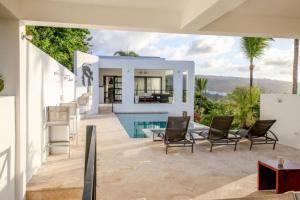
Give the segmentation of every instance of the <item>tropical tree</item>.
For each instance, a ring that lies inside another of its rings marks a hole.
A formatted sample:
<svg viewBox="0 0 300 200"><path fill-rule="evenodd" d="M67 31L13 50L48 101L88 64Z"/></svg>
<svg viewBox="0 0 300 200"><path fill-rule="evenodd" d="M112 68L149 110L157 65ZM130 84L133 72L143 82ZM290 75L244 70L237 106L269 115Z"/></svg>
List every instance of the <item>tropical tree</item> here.
<svg viewBox="0 0 300 200"><path fill-rule="evenodd" d="M207 86L207 80L208 79L204 78L197 77L195 80L195 88L197 93L202 94L205 90Z"/></svg>
<svg viewBox="0 0 300 200"><path fill-rule="evenodd" d="M293 71L293 79L292 90L292 94L297 94L298 82L298 65L299 49L299 39L294 39L294 54Z"/></svg>
<svg viewBox="0 0 300 200"><path fill-rule="evenodd" d="M59 62L67 68L71 70L73 69L73 61L74 51L78 50L84 52L88 52L91 46L90 42L92 38L88 29L68 28L51 27L33 26L26 26L26 35L33 35L32 43L48 54Z"/></svg>
<svg viewBox="0 0 300 200"><path fill-rule="evenodd" d="M257 112L257 110L259 111L259 107L260 89L257 87L237 87L237 88L233 90L231 94L229 94L229 99L232 101L233 107L232 107L234 111L233 111L235 118L238 122L240 126L240 127L247 128L251 126L255 121L256 118L258 118L259 112ZM254 109L252 108L258 108L258 109Z"/></svg>
<svg viewBox="0 0 300 200"><path fill-rule="evenodd" d="M242 51L243 51L245 55L249 60L250 66L249 64L250 76L250 87L254 86L253 85L253 77L254 63L254 59L257 58L261 57L263 55L265 48L269 46L269 41L273 39L268 38L244 37L241 39L241 43Z"/></svg>
<svg viewBox="0 0 300 200"><path fill-rule="evenodd" d="M120 50L118 51L117 51L112 55L117 56L128 56L135 57L139 57L139 56L136 52L132 51L126 51Z"/></svg>
<svg viewBox="0 0 300 200"><path fill-rule="evenodd" d="M195 95L194 100L195 108L194 117L195 115L195 120L199 122L201 119L201 114L205 109L206 107L204 106L208 104L204 103L209 101L207 99L203 94L204 90L205 91L207 84L207 80L208 79L204 78L197 77L195 80Z"/></svg>

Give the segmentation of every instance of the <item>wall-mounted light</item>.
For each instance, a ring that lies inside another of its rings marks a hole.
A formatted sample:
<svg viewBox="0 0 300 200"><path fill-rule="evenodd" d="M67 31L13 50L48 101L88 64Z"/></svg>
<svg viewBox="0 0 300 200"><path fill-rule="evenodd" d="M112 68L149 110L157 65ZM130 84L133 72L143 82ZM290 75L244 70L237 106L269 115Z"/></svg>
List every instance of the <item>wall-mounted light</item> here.
<svg viewBox="0 0 300 200"><path fill-rule="evenodd" d="M281 98L277 98L278 103L282 103L282 99Z"/></svg>
<svg viewBox="0 0 300 200"><path fill-rule="evenodd" d="M68 81L73 81L73 80L70 75L61 73L56 71L55 73L54 71L54 75L58 75L64 77L62 78Z"/></svg>
<svg viewBox="0 0 300 200"><path fill-rule="evenodd" d="M23 31L21 34L21 38L22 40L27 39L25 40L32 41L33 40L33 36L31 35L26 35Z"/></svg>

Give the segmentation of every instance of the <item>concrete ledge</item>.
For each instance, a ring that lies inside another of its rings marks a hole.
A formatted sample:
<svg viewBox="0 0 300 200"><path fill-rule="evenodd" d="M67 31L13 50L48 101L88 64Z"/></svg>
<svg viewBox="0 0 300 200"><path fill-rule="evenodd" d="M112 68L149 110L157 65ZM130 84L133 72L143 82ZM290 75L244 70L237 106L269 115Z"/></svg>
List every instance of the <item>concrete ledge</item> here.
<svg viewBox="0 0 300 200"><path fill-rule="evenodd" d="M82 194L83 190L82 188L52 188L50 189L34 190L26 192L26 199L29 200L47 200L51 199L60 200L77 200L82 198Z"/></svg>

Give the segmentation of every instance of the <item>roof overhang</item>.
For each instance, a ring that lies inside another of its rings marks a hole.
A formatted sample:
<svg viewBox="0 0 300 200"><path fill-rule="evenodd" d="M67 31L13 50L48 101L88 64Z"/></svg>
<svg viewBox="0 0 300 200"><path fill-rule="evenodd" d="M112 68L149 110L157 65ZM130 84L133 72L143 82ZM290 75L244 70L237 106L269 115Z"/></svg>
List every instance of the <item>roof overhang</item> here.
<svg viewBox="0 0 300 200"><path fill-rule="evenodd" d="M281 37L289 37L300 38L300 1L298 0L191 0L108 0L5 0L0 0L0 4L16 17L28 24L54 26L89 28L103 28L142 31L196 34L231 35L250 36Z"/></svg>

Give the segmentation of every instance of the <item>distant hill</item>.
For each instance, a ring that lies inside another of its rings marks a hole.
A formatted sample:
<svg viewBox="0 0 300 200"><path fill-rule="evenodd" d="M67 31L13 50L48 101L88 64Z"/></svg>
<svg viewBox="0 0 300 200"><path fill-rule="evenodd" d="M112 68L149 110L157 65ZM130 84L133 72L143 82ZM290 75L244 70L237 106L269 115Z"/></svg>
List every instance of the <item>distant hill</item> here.
<svg viewBox="0 0 300 200"><path fill-rule="evenodd" d="M198 77L203 77L208 79L207 88L209 91L213 91L221 93L230 93L234 88L244 86L248 86L249 84L249 78L231 77L220 76L202 75L195 75ZM291 93L292 86L291 82L275 80L267 79L254 79L254 84L261 88L264 94L265 93Z"/></svg>

